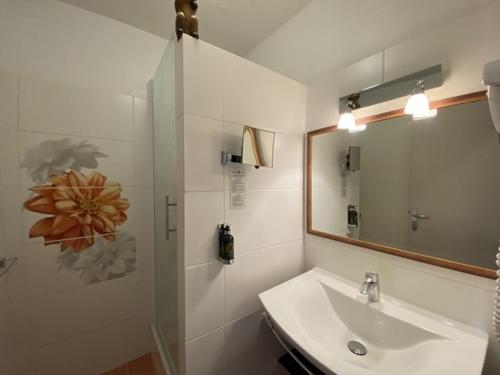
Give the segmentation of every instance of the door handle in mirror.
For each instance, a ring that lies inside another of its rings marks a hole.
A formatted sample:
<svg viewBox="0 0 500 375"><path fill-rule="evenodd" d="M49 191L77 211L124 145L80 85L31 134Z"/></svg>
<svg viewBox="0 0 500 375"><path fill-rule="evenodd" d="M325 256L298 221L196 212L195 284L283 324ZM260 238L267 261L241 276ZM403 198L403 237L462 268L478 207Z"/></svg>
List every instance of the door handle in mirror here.
<svg viewBox="0 0 500 375"><path fill-rule="evenodd" d="M429 217L428 215L422 214L412 214L411 216L416 219L428 219Z"/></svg>
<svg viewBox="0 0 500 375"><path fill-rule="evenodd" d="M418 209L413 209L409 211L412 223L412 229L413 231L417 231L418 229L419 220L424 220L429 219L429 215L420 213L419 214Z"/></svg>

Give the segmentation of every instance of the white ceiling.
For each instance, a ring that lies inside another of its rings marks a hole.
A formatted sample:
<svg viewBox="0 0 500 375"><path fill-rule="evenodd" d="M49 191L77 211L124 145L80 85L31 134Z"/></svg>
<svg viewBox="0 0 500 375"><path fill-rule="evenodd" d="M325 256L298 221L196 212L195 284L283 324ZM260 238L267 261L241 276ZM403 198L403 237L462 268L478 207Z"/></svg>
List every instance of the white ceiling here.
<svg viewBox="0 0 500 375"><path fill-rule="evenodd" d="M248 53L308 4L312 0L198 0L199 6L198 17L200 21L200 35L201 39L215 45L244 57ZM174 8L174 0L59 0L120 21L166 38L171 38L174 30L175 13Z"/></svg>
<svg viewBox="0 0 500 375"><path fill-rule="evenodd" d="M396 44L420 32L474 10L498 0L359 0L355 1L335 0L313 0L313 1L249 54L247 58L300 81L308 82L326 72L346 66Z"/></svg>

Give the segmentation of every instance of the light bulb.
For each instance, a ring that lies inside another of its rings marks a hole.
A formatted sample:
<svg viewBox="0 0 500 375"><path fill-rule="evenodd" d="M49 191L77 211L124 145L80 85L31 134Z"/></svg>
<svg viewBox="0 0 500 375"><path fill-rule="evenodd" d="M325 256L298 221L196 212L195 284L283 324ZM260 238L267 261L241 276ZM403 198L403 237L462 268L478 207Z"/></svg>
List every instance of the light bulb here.
<svg viewBox="0 0 500 375"><path fill-rule="evenodd" d="M347 111L341 114L337 127L339 129L349 129L355 126L355 120L354 116L350 110L347 110Z"/></svg>
<svg viewBox="0 0 500 375"><path fill-rule="evenodd" d="M430 110L430 109L425 112L420 112L413 114L413 119L417 121L420 120L428 119L436 117L437 113L437 109L434 109Z"/></svg>
<svg viewBox="0 0 500 375"><path fill-rule="evenodd" d="M430 111L429 99L425 93L419 93L411 95L405 107L404 112L406 114L413 115L427 113Z"/></svg>
<svg viewBox="0 0 500 375"><path fill-rule="evenodd" d="M360 125L355 125L350 128L349 129L349 133L354 133L361 132L365 130L366 130L366 124L358 124Z"/></svg>

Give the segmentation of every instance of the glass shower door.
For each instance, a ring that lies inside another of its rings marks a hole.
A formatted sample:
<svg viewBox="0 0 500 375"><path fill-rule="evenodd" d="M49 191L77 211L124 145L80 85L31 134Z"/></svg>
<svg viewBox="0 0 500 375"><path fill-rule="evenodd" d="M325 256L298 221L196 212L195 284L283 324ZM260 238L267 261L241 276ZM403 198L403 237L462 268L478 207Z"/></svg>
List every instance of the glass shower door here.
<svg viewBox="0 0 500 375"><path fill-rule="evenodd" d="M161 342L163 354L169 363L171 369L178 373L179 356L178 311L177 278L177 238L175 230L176 203L176 139L175 125L176 121L175 110L175 43L169 43L153 80L153 125L154 167L155 237L155 281L156 303L156 330Z"/></svg>

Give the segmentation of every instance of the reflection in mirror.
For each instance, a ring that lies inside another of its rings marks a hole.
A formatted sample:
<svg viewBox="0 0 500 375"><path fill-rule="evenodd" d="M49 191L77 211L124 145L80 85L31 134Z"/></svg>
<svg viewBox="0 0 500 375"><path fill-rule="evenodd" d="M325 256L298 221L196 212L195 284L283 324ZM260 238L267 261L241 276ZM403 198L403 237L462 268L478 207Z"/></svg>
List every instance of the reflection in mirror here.
<svg viewBox="0 0 500 375"><path fill-rule="evenodd" d="M488 269L495 269L495 257L500 237L500 142L491 119L487 101L483 101L442 108L436 118L422 121L414 121L408 115L370 124L364 133L351 133L338 130L311 136L311 230L398 249L407 250L419 254ZM357 168L349 167L354 159Z"/></svg>
<svg viewBox="0 0 500 375"><path fill-rule="evenodd" d="M242 161L241 163L256 166L273 168L273 163L274 145L275 133L245 126L243 130Z"/></svg>

